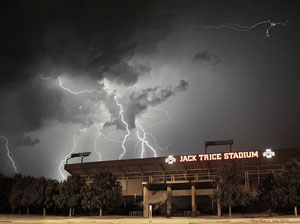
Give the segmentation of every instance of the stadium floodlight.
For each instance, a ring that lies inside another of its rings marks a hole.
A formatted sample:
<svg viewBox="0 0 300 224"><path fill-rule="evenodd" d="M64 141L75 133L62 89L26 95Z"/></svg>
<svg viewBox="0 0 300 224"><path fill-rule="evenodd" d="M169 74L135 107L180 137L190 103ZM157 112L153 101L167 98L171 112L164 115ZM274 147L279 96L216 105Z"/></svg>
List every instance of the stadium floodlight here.
<svg viewBox="0 0 300 224"><path fill-rule="evenodd" d="M232 152L232 150L233 140L219 140L217 141L205 141L205 153L206 155L207 147L209 146L213 146L226 145L230 145L230 152Z"/></svg>
<svg viewBox="0 0 300 224"><path fill-rule="evenodd" d="M83 163L83 159L86 157L90 156L91 154L91 152L83 152L79 153L72 153L70 157L70 159L69 157L66 161L66 164L68 164L68 160L74 158L81 157L81 163Z"/></svg>

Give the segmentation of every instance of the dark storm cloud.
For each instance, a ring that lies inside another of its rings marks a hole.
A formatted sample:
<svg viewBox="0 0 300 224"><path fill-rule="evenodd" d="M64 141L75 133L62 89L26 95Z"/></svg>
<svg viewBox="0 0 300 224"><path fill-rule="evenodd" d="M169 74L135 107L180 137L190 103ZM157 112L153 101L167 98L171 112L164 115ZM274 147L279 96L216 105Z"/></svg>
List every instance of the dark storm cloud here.
<svg viewBox="0 0 300 224"><path fill-rule="evenodd" d="M220 63L221 62L219 58L218 56L217 58L217 56L210 53L205 50L206 51L199 52L195 54L193 58L193 62L201 61L205 62L210 63L213 65L216 65Z"/></svg>
<svg viewBox="0 0 300 224"><path fill-rule="evenodd" d="M37 144L41 141L40 140L36 138L34 139L30 138L32 137L26 136L28 137L25 137L15 145L20 146L32 146Z"/></svg>
<svg viewBox="0 0 300 224"><path fill-rule="evenodd" d="M170 20L174 13L173 7L159 1L140 1L136 0L122 1L115 0L111 1L98 1L94 0L88 1L73 1L67 0L55 1L6 1L1 8L1 22L2 28L0 61L2 62L0 67L1 77L1 84L11 84L15 82L21 82L38 73L49 75L55 75L63 73L68 73L72 75L81 75L88 74L96 79L101 79L104 73L108 74L106 78L117 79L121 83L129 85L136 81L138 76L143 74L136 71L129 73L123 77L122 73L117 71L124 69L134 70L128 62L136 52L140 50L144 52L155 48L156 42L165 36L170 30ZM133 76L128 78L129 74Z"/></svg>
<svg viewBox="0 0 300 224"><path fill-rule="evenodd" d="M148 106L155 106L167 100L169 97L174 96L178 93L184 91L188 88L188 82L182 79L177 86L173 87L169 86L166 88L162 88L158 87L150 88L145 89L140 92L136 92L132 93L129 99L129 103L127 105L123 106L125 119L129 126L129 130L135 128L135 121L137 116L148 108ZM107 128L115 125L118 129L125 130L125 126L120 119L114 119L111 121L106 121L103 128ZM111 107L107 109L109 109L112 113L118 118L119 108Z"/></svg>
<svg viewBox="0 0 300 224"><path fill-rule="evenodd" d="M126 86L135 84L140 76L146 74L151 70L149 66L131 61L136 54L143 55L154 50L157 42L167 36L172 29L170 23L178 6L170 6L169 1L164 2L147 0L143 1L135 0L122 1L116 0L104 1L94 0L87 1L81 0L68 0L54 1L50 0L36 1L23 1L13 0L1 3L0 12L0 24L1 28L0 43L0 88L2 108L0 112L1 133L9 133L22 137L24 132L35 130L41 127L43 119L51 119L61 121L66 121L69 112L64 109L61 99L62 91L56 92L52 89L47 88L47 79L43 83L35 80L40 76L53 78L66 73L69 77L86 76L92 80L100 80L104 78Z"/></svg>
<svg viewBox="0 0 300 224"><path fill-rule="evenodd" d="M139 104L144 104L153 106L165 101L171 96L173 96L179 92L185 91L187 89L188 85L187 81L183 80L181 80L179 84L175 87L173 88L169 86L167 88L163 89L162 89L158 87L152 88L148 88L142 91L142 93L140 94L135 93L130 96L130 101L133 102L139 102Z"/></svg>
<svg viewBox="0 0 300 224"><path fill-rule="evenodd" d="M178 85L174 87L160 88L157 87L153 88L148 88L144 90L140 93L133 93L130 97L130 103L127 108L126 113L126 118L129 124L130 129L135 127L135 120L138 115L142 112L146 110L148 106L155 106L167 100L169 97L174 96L178 93L186 90L188 86L188 85L187 81L183 80L182 79Z"/></svg>
<svg viewBox="0 0 300 224"><path fill-rule="evenodd" d="M109 71L106 72L104 76L109 79L112 80L116 81L117 83L122 84L126 83L127 85L131 85L135 84L140 76L149 72L150 72L151 68L145 65L139 64L135 66L130 66L126 63L121 63L117 65L111 67Z"/></svg>

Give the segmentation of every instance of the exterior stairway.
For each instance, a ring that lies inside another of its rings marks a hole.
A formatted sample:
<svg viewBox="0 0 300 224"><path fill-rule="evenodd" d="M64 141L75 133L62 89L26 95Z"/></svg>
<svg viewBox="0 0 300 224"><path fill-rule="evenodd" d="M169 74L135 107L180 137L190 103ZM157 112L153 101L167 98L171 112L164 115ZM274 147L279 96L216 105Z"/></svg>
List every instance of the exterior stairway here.
<svg viewBox="0 0 300 224"><path fill-rule="evenodd" d="M156 210L157 209L165 203L167 199L167 195L166 191L158 191L152 195L150 201L149 199L149 204L152 204L153 206L153 210Z"/></svg>

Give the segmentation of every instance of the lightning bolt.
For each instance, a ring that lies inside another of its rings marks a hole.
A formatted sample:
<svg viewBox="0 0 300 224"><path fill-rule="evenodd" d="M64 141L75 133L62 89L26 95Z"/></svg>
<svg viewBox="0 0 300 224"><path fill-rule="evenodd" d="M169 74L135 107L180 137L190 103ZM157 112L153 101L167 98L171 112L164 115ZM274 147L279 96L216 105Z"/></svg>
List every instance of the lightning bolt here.
<svg viewBox="0 0 300 224"><path fill-rule="evenodd" d="M12 158L10 154L9 145L8 147L9 141L5 136L0 136L0 138L4 139L6 142L7 157L9 158L12 163L12 165L15 171L15 173L18 173L15 163L15 162Z"/></svg>
<svg viewBox="0 0 300 224"><path fill-rule="evenodd" d="M120 154L119 159L123 159L121 158L126 154L127 150L126 149L125 144L130 134L130 132L128 124L124 119L124 114L123 116L124 111L122 105L120 104L116 95L114 95L114 98L118 107L120 108L119 117L126 128L127 134L125 135L121 145L123 150L124 151ZM60 77L58 77L59 82L59 86L63 89L72 94L76 95L80 94L93 93L97 93L99 94L103 92L100 92L95 89L88 90L84 90L76 92L64 86ZM96 148L96 146L97 142L101 135L106 140L118 142L117 140L110 139L102 133L97 125L98 124L95 124L98 132L98 134L94 141L94 150L98 155L99 156L99 160L101 160L101 153L98 152ZM100 84L102 83L97 82Z"/></svg>
<svg viewBox="0 0 300 224"><path fill-rule="evenodd" d="M151 149L154 155L154 157L157 157L157 155L156 151L149 143L146 139L146 133L142 126L140 125L138 121L136 121L136 126L142 131L143 135L143 137L140 137L138 130L137 131L137 137L142 143L142 149L141 158L143 158L144 150L145 152L144 144L150 149Z"/></svg>
<svg viewBox="0 0 300 224"><path fill-rule="evenodd" d="M99 157L99 161L103 160L102 159L101 153L97 151L96 147L98 139L101 137L101 132L97 124L95 122L95 126L97 130L98 134L94 141L94 150Z"/></svg>
<svg viewBox="0 0 300 224"><path fill-rule="evenodd" d="M169 121L175 123L177 122L171 118L168 111L166 109L158 107L150 106L149 105L150 108L164 112L164 113Z"/></svg>
<svg viewBox="0 0 300 224"><path fill-rule="evenodd" d="M148 135L153 139L154 143L156 149L167 151L169 146L171 145L169 144L164 148L162 148L162 147L158 145L157 140L152 133L146 133L146 137Z"/></svg>
<svg viewBox="0 0 300 224"><path fill-rule="evenodd" d="M72 147L70 152L67 154L63 160L61 160L59 168L60 175L61 175L63 179L66 179L66 177L63 173L63 167L64 163L69 156L74 152L77 146L76 140L78 136L80 136L81 133L87 130L87 128L82 128L84 129L81 129L74 134L73 137L73 147Z"/></svg>
<svg viewBox="0 0 300 224"><path fill-rule="evenodd" d="M114 98L116 102L116 103L120 109L120 110L119 114L122 122L125 126L127 133L124 137L123 141L122 142L122 146L123 152L124 153L120 154L119 159L123 159L121 158L126 154L127 150L126 151L125 143L131 132L130 132L128 124L124 119L123 113L124 111L122 106L119 102L117 97L115 94Z"/></svg>
<svg viewBox="0 0 300 224"><path fill-rule="evenodd" d="M91 93L95 93L100 94L104 92L100 91L99 91L95 89L88 90L84 90L76 92L64 86L60 77L58 77L60 87L65 90L75 95L82 94Z"/></svg>
<svg viewBox="0 0 300 224"><path fill-rule="evenodd" d="M110 138L103 133L101 131L98 125L95 122L95 126L97 129L98 134L94 141L94 150L99 157L99 161L103 160L102 159L101 153L97 151L97 146L96 148L97 142L98 141L100 137L104 137L103 138L105 141L105 145L107 141L115 142L118 143L122 143L122 141ZM127 140L129 140L128 138Z"/></svg>
<svg viewBox="0 0 300 224"><path fill-rule="evenodd" d="M144 132L143 138L140 137L139 132L140 131L136 130L137 138L140 140L142 149L141 150L141 157L139 158L144 158L145 148L144 143L145 145L145 140L146 136ZM134 148L136 149L137 145L138 145L139 141L138 141L135 146Z"/></svg>
<svg viewBox="0 0 300 224"><path fill-rule="evenodd" d="M64 162L74 151L76 147L76 140L77 136L81 134L84 131L88 129L86 128L79 130L73 137L73 146L70 153L66 155L64 159L62 160L61 160L59 168L58 167L61 176L62 176L63 179L66 179L66 177L63 173L62 171ZM58 77L59 85L62 89L70 93L75 95L82 94L91 93L95 93L99 94L103 92L101 92L95 89L88 90L84 90L76 92L64 86L60 77ZM99 160L101 160L101 153L97 151L96 147L97 141L101 135L99 128L95 122L96 129L97 127L98 134L94 141L94 150L99 157ZM78 108L81 109L81 108L82 107Z"/></svg>
<svg viewBox="0 0 300 224"><path fill-rule="evenodd" d="M265 35L262 41L267 38L270 37L270 30L276 26L287 26L289 20L288 20L285 22L273 22L270 20L266 20L253 24L255 25L249 26L243 26L238 24L228 23L223 24L225 25L215 26L206 26L192 25L192 27L196 28L213 29L217 29L226 28L235 30L239 32L246 32L250 31L259 26L265 24L267 24L267 28L265 30Z"/></svg>
<svg viewBox="0 0 300 224"><path fill-rule="evenodd" d="M97 143L101 136L106 141L110 141L120 143L123 150L123 152L119 155L119 159L122 159L127 152L126 146L126 142L133 139L130 139L129 137L131 133L129 126L124 117L124 111L123 106L120 102L115 92L110 90L108 87L104 87L109 89L107 89L108 93L112 94L116 104L119 108L119 117L112 120L120 120L124 125L126 130L126 134L124 136L122 141L116 140L117 139L112 139L105 135L101 130L99 126L96 122L94 123L97 130L97 135L94 141L93 149L99 157L99 161L103 160L101 154L97 149ZM145 157L144 156L146 147L150 149L153 153L154 157L157 157L156 149L167 150L168 146L165 149L159 146L158 146L156 138L150 133L147 133L139 122L136 121L137 126L136 133L138 140L134 148L134 151L141 142L141 158ZM62 89L74 95L90 93L95 93L99 94L103 92L101 92L95 89L88 90L74 91L64 86L61 78L58 76L59 85ZM76 140L77 136L81 133L83 129L76 133L73 137L73 146L70 153L66 155L64 160L61 161L59 168L60 174L64 179L66 178L62 171L64 162L71 153L75 151L76 145ZM175 122L170 116L167 110L157 107L150 107L156 110L162 111L170 122ZM149 135L154 143L154 147L146 140ZM102 83L97 82L101 85ZM120 132L121 136L123 134ZM142 137L140 134L141 131Z"/></svg>

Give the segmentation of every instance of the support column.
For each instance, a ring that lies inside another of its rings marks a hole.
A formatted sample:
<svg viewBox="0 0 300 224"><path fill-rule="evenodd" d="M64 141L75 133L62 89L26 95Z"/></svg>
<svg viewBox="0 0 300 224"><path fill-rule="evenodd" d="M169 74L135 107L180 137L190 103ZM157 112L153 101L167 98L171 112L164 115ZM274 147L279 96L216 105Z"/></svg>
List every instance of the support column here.
<svg viewBox="0 0 300 224"><path fill-rule="evenodd" d="M148 188L146 188L148 187L144 185L143 188L143 216L147 218L149 215L149 207L150 193Z"/></svg>
<svg viewBox="0 0 300 224"><path fill-rule="evenodd" d="M172 190L170 186L167 186L167 217L170 217L172 214Z"/></svg>
<svg viewBox="0 0 300 224"><path fill-rule="evenodd" d="M197 208L196 203L196 190L194 185L192 185L191 190L192 208L192 216L196 216L196 212Z"/></svg>
<svg viewBox="0 0 300 224"><path fill-rule="evenodd" d="M249 177L248 171L245 171L245 192L249 193L250 192L250 188Z"/></svg>

